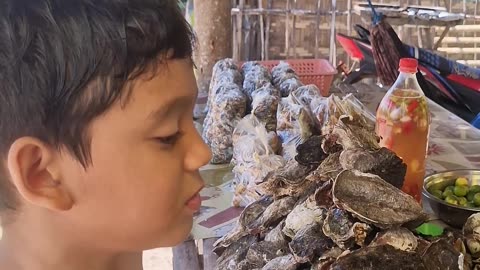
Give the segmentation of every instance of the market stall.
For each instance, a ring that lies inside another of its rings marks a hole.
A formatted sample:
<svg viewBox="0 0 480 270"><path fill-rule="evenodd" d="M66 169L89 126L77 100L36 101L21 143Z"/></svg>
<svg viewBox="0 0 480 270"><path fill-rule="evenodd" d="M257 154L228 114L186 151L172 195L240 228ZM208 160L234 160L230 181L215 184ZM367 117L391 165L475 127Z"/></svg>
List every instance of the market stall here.
<svg viewBox="0 0 480 270"><path fill-rule="evenodd" d="M297 269L300 265L318 265L320 258L307 251L321 248L324 254L327 248L309 245L308 238L313 236L316 242L320 241L319 235L328 236L325 240L331 257L325 257L323 263L339 256L332 253L348 250L349 244L356 247L373 246L367 236L371 236L373 231L382 228L378 233L389 233L385 229L391 227L380 225L385 221L365 222L366 217L351 224L348 230L353 230L352 224L356 224L356 233L349 238L346 234L339 235L335 228L327 235L323 224L323 233L309 231L304 225L310 222L302 219L302 215L289 218L299 204L298 196L309 182L301 182L301 189L293 188L285 190L283 185L270 186L269 195L279 198L296 197L289 204L287 199L282 203L275 199L284 214L276 221L263 226L250 228L249 232L257 236L254 240L244 238L248 235L238 231L242 226L242 213L245 205L251 206L262 200L245 195L249 193L238 193L238 180L232 170L236 167L229 162L225 164L207 165L202 172L208 187L202 192L203 204L201 212L196 216L191 240L174 249L174 269L185 269L206 269L256 269L248 263L255 262L256 255L270 258L257 264L263 266L257 269ZM429 108L432 116L427 167L427 174L447 170L480 168L480 132L450 112L430 101ZM340 84L333 87L329 94L341 97L350 94L354 96L362 103L360 107L367 116L375 111L386 90L367 82L351 86ZM287 235L289 249L281 256L267 254L262 248L262 243L274 243L275 229L282 224L288 223L289 230L282 229L282 233ZM349 208L349 195L342 199L342 194L336 194L335 206L343 205L334 209L341 211L340 216L356 217L364 215ZM328 211L332 205L318 207L317 211L310 209L314 215L330 217L330 225L334 227L340 224L337 216ZM399 257L397 263L414 262L418 257L403 257L390 250L382 250L381 253ZM423 221L439 219L424 201L423 210L419 209L417 214L426 213L429 217ZM248 261L246 253L240 262L228 257L237 252L242 252L246 250L252 250ZM229 268L225 265L232 262L245 264L244 268ZM317 207L323 196L321 189L317 187L316 196ZM256 248L248 249L243 246L232 247L236 242ZM350 261L344 260L338 264L343 270ZM434 242L424 243L424 237L414 243L423 243L431 247ZM461 251L452 250L453 257L460 256ZM296 226L294 220L302 220L301 227ZM248 104L247 100L237 99L242 104ZM321 148L314 141L310 146ZM270 263L273 268L261 268ZM256 214L267 212L265 207ZM365 237L359 237L358 231L363 232ZM440 220L439 225L450 227ZM445 245L442 249L449 248L454 245ZM213 250L222 255L219 259ZM221 160L225 155L217 155ZM430 253L435 256L433 247ZM349 209L348 213L340 209ZM282 268L290 265L293 268ZM309 173L307 178L315 174ZM328 268L311 268L315 269L330 269ZM277 134L279 128L277 119ZM284 170L287 176L290 172ZM372 250L360 249L366 252ZM467 251L465 256L471 256ZM425 269L423 268L407 268L411 269ZM409 230L408 237L412 236ZM408 200L403 203L409 204ZM317 264L310 260L314 259ZM240 202L247 199L245 203ZM280 224L278 220L283 220Z"/></svg>

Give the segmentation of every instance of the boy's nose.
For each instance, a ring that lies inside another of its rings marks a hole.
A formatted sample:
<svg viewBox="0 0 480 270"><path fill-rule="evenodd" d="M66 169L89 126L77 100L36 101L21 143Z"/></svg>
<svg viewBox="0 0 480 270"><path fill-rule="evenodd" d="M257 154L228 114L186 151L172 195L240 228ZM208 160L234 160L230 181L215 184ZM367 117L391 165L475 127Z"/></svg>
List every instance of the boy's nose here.
<svg viewBox="0 0 480 270"><path fill-rule="evenodd" d="M186 157L185 166L188 170L194 171L197 170L201 167L209 163L212 158L212 153L208 145L204 143L200 135L197 132L192 140L189 145L187 149L188 153Z"/></svg>

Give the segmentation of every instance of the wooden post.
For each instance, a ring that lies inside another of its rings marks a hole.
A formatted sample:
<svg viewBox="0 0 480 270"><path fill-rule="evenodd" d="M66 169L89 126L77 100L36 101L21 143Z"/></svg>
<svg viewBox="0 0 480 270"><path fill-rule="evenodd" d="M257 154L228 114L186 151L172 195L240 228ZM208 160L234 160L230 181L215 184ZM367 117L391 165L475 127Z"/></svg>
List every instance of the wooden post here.
<svg viewBox="0 0 480 270"><path fill-rule="evenodd" d="M194 240L189 240L173 248L173 270L201 270L200 265L198 251L196 244Z"/></svg>
<svg viewBox="0 0 480 270"><path fill-rule="evenodd" d="M204 270L212 270L216 269L216 262L218 258L214 252L213 251L213 245L217 239L218 238L211 238L207 239L204 239L203 242L204 265Z"/></svg>
<svg viewBox="0 0 480 270"><path fill-rule="evenodd" d="M197 68L196 74L197 78L197 83L199 90L199 96L197 103L196 116L200 118L203 111L200 107L204 106L206 102L205 98L208 96L209 83L211 78L213 65L220 59L232 56L232 46L231 5L231 1L223 0L194 0L194 29L198 38L198 42L194 57Z"/></svg>

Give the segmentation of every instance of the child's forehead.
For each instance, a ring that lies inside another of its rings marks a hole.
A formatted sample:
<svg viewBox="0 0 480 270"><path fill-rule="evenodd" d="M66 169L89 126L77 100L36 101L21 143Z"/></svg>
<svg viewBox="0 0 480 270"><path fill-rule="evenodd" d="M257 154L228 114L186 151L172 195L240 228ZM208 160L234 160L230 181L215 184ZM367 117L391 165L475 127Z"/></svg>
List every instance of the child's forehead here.
<svg viewBox="0 0 480 270"><path fill-rule="evenodd" d="M158 66L155 73L145 74L136 79L131 86L131 91L128 103L134 103L133 106L139 107L149 111L148 118L158 119L160 116L168 114L170 109L176 107L187 108L195 101L197 94L197 90L195 78L193 74L193 62L189 59L172 59Z"/></svg>

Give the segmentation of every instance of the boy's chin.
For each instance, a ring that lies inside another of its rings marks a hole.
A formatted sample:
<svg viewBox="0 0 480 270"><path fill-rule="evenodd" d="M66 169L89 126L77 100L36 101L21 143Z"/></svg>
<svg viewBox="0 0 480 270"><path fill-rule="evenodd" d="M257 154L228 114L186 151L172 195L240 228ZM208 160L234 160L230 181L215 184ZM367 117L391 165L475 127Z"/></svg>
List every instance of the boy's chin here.
<svg viewBox="0 0 480 270"><path fill-rule="evenodd" d="M176 224L174 228L169 232L168 233L162 232L161 231L160 239L161 239L157 245L150 248L167 247L173 247L178 245L189 239L190 234L193 226L193 221L191 218L190 220L185 222L181 224Z"/></svg>

